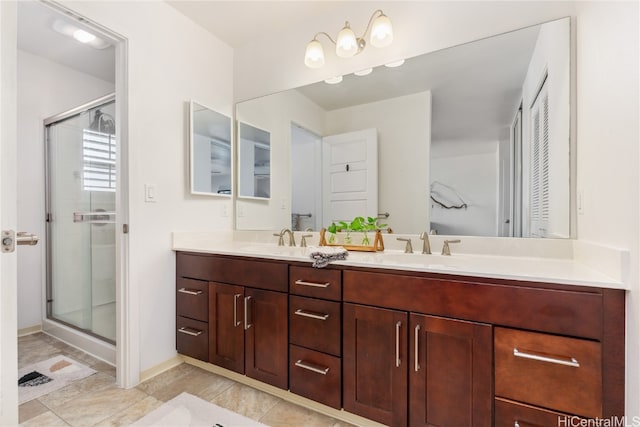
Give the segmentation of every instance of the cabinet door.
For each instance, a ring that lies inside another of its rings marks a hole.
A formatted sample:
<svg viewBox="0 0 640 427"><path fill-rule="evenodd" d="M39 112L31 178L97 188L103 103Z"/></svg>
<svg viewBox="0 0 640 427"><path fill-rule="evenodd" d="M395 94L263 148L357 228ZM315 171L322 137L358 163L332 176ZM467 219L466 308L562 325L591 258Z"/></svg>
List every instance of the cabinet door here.
<svg viewBox="0 0 640 427"><path fill-rule="evenodd" d="M210 282L209 287L209 362L239 373L244 373L244 335L243 324L244 310L243 306L244 292L244 287Z"/></svg>
<svg viewBox="0 0 640 427"><path fill-rule="evenodd" d="M493 401L492 380L492 331L490 325L423 315L410 314L410 340L409 391L410 399L409 414L411 427L441 426L439 427L490 426L492 422L492 405Z"/></svg>
<svg viewBox="0 0 640 427"><path fill-rule="evenodd" d="M245 372L248 376L283 389L288 389L288 295L285 293L245 288L245 308L247 312L247 322L245 326Z"/></svg>
<svg viewBox="0 0 640 427"><path fill-rule="evenodd" d="M344 303L343 310L343 405L345 410L388 425L398 427L407 425L407 367L408 363L407 352L408 314L404 312Z"/></svg>

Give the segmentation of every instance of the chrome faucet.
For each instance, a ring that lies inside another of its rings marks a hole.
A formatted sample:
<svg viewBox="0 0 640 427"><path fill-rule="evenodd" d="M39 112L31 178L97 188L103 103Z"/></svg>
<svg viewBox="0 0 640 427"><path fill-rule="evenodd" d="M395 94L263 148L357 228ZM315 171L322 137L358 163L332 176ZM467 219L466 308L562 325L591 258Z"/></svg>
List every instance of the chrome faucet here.
<svg viewBox="0 0 640 427"><path fill-rule="evenodd" d="M452 243L459 243L462 241L458 239L454 240L444 240L442 251L442 255L450 256L451 254L449 244Z"/></svg>
<svg viewBox="0 0 640 427"><path fill-rule="evenodd" d="M406 242L405 251L403 252L408 253L413 253L413 250L411 240L410 238L397 238L398 241L402 241Z"/></svg>
<svg viewBox="0 0 640 427"><path fill-rule="evenodd" d="M431 254L431 249L430 245L429 236L427 232L422 232L419 237L423 241L423 245L422 254Z"/></svg>

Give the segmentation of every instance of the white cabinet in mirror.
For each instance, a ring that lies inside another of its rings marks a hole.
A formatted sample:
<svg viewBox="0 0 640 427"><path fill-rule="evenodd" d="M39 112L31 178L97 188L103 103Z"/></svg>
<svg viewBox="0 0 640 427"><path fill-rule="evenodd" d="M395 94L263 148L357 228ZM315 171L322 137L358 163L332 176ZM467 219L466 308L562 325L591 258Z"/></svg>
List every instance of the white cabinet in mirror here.
<svg viewBox="0 0 640 427"><path fill-rule="evenodd" d="M270 199L271 194L271 137L270 132L253 126L243 122L238 122L239 158L238 178L239 188L239 192L238 197L243 198Z"/></svg>
<svg viewBox="0 0 640 427"><path fill-rule="evenodd" d="M256 207L236 225L242 229L278 229L283 227L318 228L329 224L295 219L295 213L310 214L307 218L324 218L323 202L316 194L324 194L323 178L328 172L309 160L312 153L325 153L323 137L371 128L378 129L378 212L390 214L384 221L395 233L412 234L433 230L439 234L504 237L570 237L571 200L570 167L571 74L570 69L570 18L564 18L410 58L398 68L378 67L366 76L344 75L341 83L333 85L320 82L236 104L237 117L250 117L253 123L267 123L271 133L271 165L275 202ZM295 127L317 136L319 146L300 151ZM321 184L310 182L304 200L297 200L296 184L313 179ZM335 182L325 180L324 185L334 186Z"/></svg>
<svg viewBox="0 0 640 427"><path fill-rule="evenodd" d="M191 100L190 105L190 185L191 193L197 195L203 195L231 197L232 191L233 150L232 145L232 123L231 118L201 104Z"/></svg>

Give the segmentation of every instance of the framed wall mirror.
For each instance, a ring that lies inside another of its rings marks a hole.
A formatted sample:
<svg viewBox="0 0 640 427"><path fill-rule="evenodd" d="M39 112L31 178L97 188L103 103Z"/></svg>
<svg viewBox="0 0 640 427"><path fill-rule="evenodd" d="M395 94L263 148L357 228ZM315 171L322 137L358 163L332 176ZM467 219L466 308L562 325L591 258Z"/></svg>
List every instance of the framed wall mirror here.
<svg viewBox="0 0 640 427"><path fill-rule="evenodd" d="M238 122L239 157L238 178L239 192L238 197L244 198L267 199L271 198L271 134L267 131L243 122Z"/></svg>
<svg viewBox="0 0 640 427"><path fill-rule="evenodd" d="M215 111L193 100L190 103L190 188L192 194L201 195L231 197L232 191L233 152L232 145L232 123L231 118Z"/></svg>
<svg viewBox="0 0 640 427"><path fill-rule="evenodd" d="M508 237L566 238L571 236L570 137L571 107L570 18L564 18L409 58L399 67L376 67L367 76L345 75L339 84L320 82L236 104L236 114L254 113L252 119L268 122L273 134L271 166L278 174L273 191L278 202L257 208L237 222L238 229L253 229L252 221L261 221L260 226L275 229L285 226L300 229L327 227L322 223L322 185L310 181L304 192L296 191L301 183L322 178L326 172L317 160L328 137L375 127L378 138L378 211L393 232L412 234L433 230L439 234Z"/></svg>

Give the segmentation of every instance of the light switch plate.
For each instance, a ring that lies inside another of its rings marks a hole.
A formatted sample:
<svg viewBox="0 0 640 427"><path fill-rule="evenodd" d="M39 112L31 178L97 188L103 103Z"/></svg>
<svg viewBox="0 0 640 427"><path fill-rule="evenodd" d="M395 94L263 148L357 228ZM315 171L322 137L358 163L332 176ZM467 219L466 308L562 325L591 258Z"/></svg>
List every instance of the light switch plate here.
<svg viewBox="0 0 640 427"><path fill-rule="evenodd" d="M155 184L145 184L144 188L145 192L145 202L148 202L153 203L157 202L157 193Z"/></svg>

